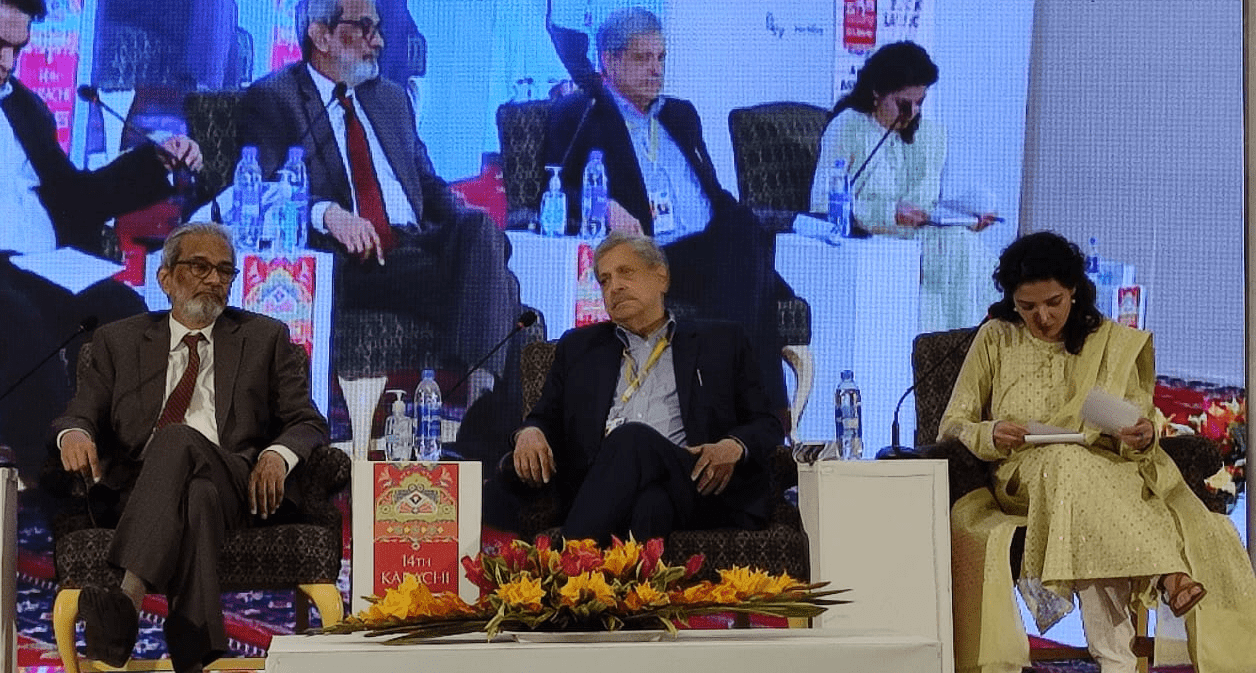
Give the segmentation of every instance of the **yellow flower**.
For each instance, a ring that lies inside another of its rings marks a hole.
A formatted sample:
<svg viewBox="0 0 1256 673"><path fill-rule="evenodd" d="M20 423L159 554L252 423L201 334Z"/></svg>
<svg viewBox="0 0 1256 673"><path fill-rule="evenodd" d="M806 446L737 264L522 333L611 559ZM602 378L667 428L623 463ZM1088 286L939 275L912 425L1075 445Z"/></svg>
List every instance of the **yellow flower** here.
<svg viewBox="0 0 1256 673"><path fill-rule="evenodd" d="M622 577L624 571L634 568L639 558L642 546L633 539L625 543L608 549L604 554L603 568L616 577Z"/></svg>
<svg viewBox="0 0 1256 673"><path fill-rule="evenodd" d="M736 567L719 571L721 578L720 587L728 587L739 599L743 599L764 593L765 589L769 586L771 579L766 573L760 570L751 570L747 567Z"/></svg>
<svg viewBox="0 0 1256 673"><path fill-rule="evenodd" d="M662 607L669 603L668 595L655 589L649 583L643 583L634 586L625 598L624 603L628 610L635 611L650 607Z"/></svg>
<svg viewBox="0 0 1256 673"><path fill-rule="evenodd" d="M616 601L613 589L606 582L602 572L584 572L577 575L570 577L559 591L562 603L568 606L574 607L589 597L607 607L615 605Z"/></svg>
<svg viewBox="0 0 1256 673"><path fill-rule="evenodd" d="M689 604L703 603L711 601L710 594L713 587L712 583L708 581L704 581L687 588L677 597L678 602Z"/></svg>
<svg viewBox="0 0 1256 673"><path fill-rule="evenodd" d="M783 573L778 576L770 576L768 582L763 590L764 595L769 598L774 597L786 592L792 588L802 586L802 582L788 575L788 573Z"/></svg>
<svg viewBox="0 0 1256 673"><path fill-rule="evenodd" d="M509 606L531 611L539 611L541 607L541 600L546 592L541 588L541 579L523 576L518 579L501 586L496 590L496 594Z"/></svg>

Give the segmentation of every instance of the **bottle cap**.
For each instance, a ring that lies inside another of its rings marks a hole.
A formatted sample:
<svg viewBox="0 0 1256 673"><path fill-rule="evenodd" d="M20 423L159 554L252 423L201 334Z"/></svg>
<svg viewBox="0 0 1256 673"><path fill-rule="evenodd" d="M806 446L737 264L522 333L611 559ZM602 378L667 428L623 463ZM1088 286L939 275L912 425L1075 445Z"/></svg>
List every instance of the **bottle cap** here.
<svg viewBox="0 0 1256 673"><path fill-rule="evenodd" d="M429 369L422 370L422 379L434 379L434 369Z"/></svg>
<svg viewBox="0 0 1256 673"><path fill-rule="evenodd" d="M848 369L841 372L841 379L844 381L849 380L853 380L853 370Z"/></svg>

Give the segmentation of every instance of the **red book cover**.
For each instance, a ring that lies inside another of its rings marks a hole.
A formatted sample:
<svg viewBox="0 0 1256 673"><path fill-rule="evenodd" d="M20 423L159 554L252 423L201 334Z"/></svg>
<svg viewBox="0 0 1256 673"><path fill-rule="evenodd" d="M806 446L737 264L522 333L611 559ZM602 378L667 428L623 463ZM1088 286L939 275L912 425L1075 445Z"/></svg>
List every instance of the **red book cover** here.
<svg viewBox="0 0 1256 673"><path fill-rule="evenodd" d="M387 589L399 585L407 574L413 574L434 593L452 591L472 602L479 591L462 576L460 558L478 553L480 542L480 464L472 462L360 462L354 464L352 591L355 612L365 607L364 595L383 596Z"/></svg>

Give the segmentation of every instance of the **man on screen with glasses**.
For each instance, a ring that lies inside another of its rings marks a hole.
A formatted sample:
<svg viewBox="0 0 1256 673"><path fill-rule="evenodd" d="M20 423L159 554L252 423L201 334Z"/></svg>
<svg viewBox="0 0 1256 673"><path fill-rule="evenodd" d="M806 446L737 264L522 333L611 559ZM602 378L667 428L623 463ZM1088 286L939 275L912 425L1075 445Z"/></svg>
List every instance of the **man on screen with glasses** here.
<svg viewBox="0 0 1256 673"><path fill-rule="evenodd" d="M290 146L303 145L310 180L312 245L336 251L343 260L336 272L335 306L408 315L437 326L438 352L454 356L464 367L474 362L509 332L519 311L519 283L508 269L509 242L484 214L463 208L445 182L436 174L425 147L415 132L413 108L402 87L379 76L379 57L386 40L374 0L308 0L297 7L296 22L304 60L275 72L249 87L242 104L240 145L257 145L263 174L271 179L283 163ZM504 350L486 365L487 374L502 376ZM338 358L358 344L339 344ZM387 371L357 372L359 376L380 376ZM345 377L341 362L336 369Z"/></svg>

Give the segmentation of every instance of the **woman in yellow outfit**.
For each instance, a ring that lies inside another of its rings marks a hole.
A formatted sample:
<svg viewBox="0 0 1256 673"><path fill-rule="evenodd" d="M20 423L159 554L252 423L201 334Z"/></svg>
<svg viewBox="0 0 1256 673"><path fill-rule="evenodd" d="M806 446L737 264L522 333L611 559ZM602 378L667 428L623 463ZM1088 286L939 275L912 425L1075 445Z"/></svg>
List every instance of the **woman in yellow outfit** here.
<svg viewBox="0 0 1256 673"><path fill-rule="evenodd" d="M958 671L1017 671L1028 662L1024 636L1008 584L1007 547L1016 524L1028 527L1018 587L1042 633L1073 608L1073 596L1078 596L1089 649L1105 673L1133 673L1131 606L1152 607L1160 597L1177 616L1185 615L1190 657L1198 673L1256 672L1256 583L1250 562L1229 519L1209 511L1187 487L1175 465L1157 443L1163 420L1153 407L1154 355L1150 334L1106 321L1095 306L1095 287L1084 273L1084 259L1076 245L1051 232L1039 232L1014 241L1001 255L994 279L1005 297L990 308L993 319L981 327L967 355L940 426L939 439L958 439L979 458L994 463L994 490L977 489L956 502L951 514L955 545L956 654ZM1082 401L1096 388L1134 403L1142 416L1113 437L1081 419ZM1034 445L1024 443L1031 420L1083 434L1084 442Z"/></svg>

